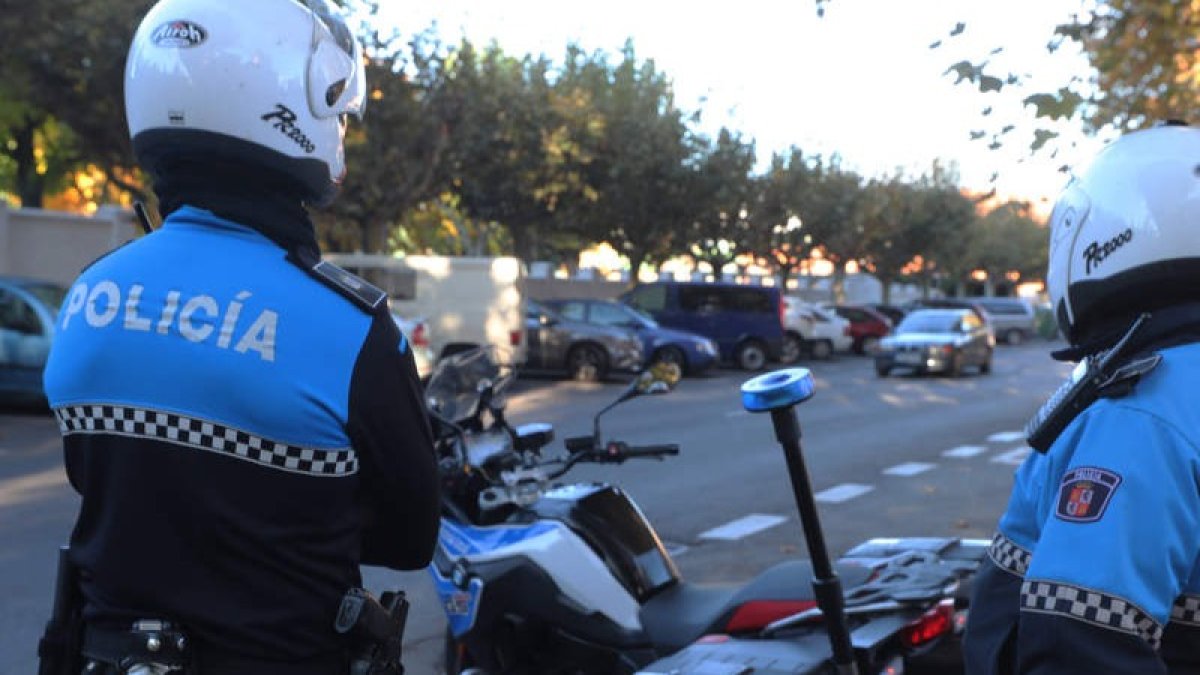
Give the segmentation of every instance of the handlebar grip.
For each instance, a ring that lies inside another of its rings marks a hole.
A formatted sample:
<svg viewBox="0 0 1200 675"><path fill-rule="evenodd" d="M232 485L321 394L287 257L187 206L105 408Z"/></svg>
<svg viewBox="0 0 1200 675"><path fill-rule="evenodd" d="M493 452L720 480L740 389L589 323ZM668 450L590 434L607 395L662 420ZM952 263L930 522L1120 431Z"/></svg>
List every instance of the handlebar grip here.
<svg viewBox="0 0 1200 675"><path fill-rule="evenodd" d="M654 457L668 455L678 455L680 449L678 444L669 444L638 446L630 446L623 444L611 444L608 449L609 454L622 459L637 457Z"/></svg>
<svg viewBox="0 0 1200 675"><path fill-rule="evenodd" d="M564 443L567 450L573 453L587 451L593 449L594 439L590 436L577 437L565 438Z"/></svg>

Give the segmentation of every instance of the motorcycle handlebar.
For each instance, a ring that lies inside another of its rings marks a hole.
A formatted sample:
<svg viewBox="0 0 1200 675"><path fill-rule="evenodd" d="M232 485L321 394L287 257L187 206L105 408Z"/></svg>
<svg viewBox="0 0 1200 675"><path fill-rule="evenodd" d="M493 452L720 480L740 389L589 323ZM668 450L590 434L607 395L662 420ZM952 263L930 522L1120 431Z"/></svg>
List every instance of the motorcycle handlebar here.
<svg viewBox="0 0 1200 675"><path fill-rule="evenodd" d="M667 444L636 446L631 446L622 442L611 442L599 453L603 455L602 461L608 461L621 462L627 459L639 457L659 457L679 454L679 444Z"/></svg>

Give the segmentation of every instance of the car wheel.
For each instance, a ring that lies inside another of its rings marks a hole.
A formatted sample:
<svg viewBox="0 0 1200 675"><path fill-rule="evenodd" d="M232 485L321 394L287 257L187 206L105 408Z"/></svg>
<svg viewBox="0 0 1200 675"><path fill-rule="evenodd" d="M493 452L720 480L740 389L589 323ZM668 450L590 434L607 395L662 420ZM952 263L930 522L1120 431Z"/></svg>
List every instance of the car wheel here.
<svg viewBox="0 0 1200 675"><path fill-rule="evenodd" d="M784 338L780 358L781 363L786 364L791 364L796 362L800 359L803 347L802 341L800 337L792 333L787 333Z"/></svg>
<svg viewBox="0 0 1200 675"><path fill-rule="evenodd" d="M654 354L650 362L652 364L662 363L676 365L681 373L686 371L687 362L685 354L678 347L668 346L659 349Z"/></svg>
<svg viewBox="0 0 1200 675"><path fill-rule="evenodd" d="M606 369L606 359L604 354L598 347L588 344L583 344L572 347L567 356L567 369L572 378L579 381L596 382L603 379Z"/></svg>
<svg viewBox="0 0 1200 675"><path fill-rule="evenodd" d="M884 378L888 376L891 370L890 366L885 365L878 362L875 365L875 371L878 377Z"/></svg>
<svg viewBox="0 0 1200 675"><path fill-rule="evenodd" d="M831 342L827 340L819 340L812 343L811 348L813 359L826 360L832 357L833 351L833 346Z"/></svg>
<svg viewBox="0 0 1200 675"><path fill-rule="evenodd" d="M1021 331L1017 329L1013 329L1006 332L1004 336L1004 340L1006 344L1013 346L1023 343L1024 337Z"/></svg>
<svg viewBox="0 0 1200 675"><path fill-rule="evenodd" d="M879 348L880 338L876 336L865 336L861 342L861 349L864 354L869 355L873 355Z"/></svg>
<svg viewBox="0 0 1200 675"><path fill-rule="evenodd" d="M766 350L761 343L754 340L749 340L740 344L735 353L735 359L736 363L741 369L749 371L758 371L765 367L767 360Z"/></svg>

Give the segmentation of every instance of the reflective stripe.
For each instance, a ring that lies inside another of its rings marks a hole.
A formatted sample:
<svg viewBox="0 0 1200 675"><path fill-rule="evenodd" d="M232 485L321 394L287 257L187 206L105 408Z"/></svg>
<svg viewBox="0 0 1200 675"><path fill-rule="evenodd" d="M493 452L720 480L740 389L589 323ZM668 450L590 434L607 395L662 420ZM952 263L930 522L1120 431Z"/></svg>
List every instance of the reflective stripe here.
<svg viewBox="0 0 1200 675"><path fill-rule="evenodd" d="M1021 610L1061 616L1083 621L1096 626L1134 635L1141 638L1157 649L1161 643L1163 627L1148 614L1132 603L1122 598L1086 588L1060 583L1044 581L1025 581L1021 589Z"/></svg>
<svg viewBox="0 0 1200 675"><path fill-rule="evenodd" d="M105 434L164 441L177 445L220 453L275 469L320 477L340 477L356 474L358 467L357 455L352 448L334 449L305 448L267 439L232 427L185 415L126 406L99 404L61 406L54 410L62 434Z"/></svg>

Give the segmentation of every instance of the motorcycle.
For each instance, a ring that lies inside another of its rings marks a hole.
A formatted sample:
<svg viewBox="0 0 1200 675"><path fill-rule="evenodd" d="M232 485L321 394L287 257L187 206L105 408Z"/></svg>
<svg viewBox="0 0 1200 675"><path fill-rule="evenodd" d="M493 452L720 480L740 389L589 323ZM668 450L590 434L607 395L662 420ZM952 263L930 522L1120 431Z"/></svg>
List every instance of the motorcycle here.
<svg viewBox="0 0 1200 675"><path fill-rule="evenodd" d="M603 483L561 483L557 480L581 462L620 464L634 458L662 458L680 453L677 444L637 446L604 437L600 418L618 405L639 397L669 392L679 379L678 369L663 364L639 374L616 398L593 417L591 434L565 439L565 453L547 450L555 435L550 424L510 425L504 415L506 389L513 379L513 370L497 363L488 349L449 356L438 364L426 388L444 480L442 525L430 572L448 621L444 655L446 673L634 673L665 657L722 643L786 649L818 639L831 624L827 590L833 589L843 602L855 662L866 672L878 673L910 664L952 662L967 610L965 588L989 542L951 538L873 539L851 549L833 565L819 556L776 564L745 584L700 585L684 581L657 533L636 504L619 486ZM833 576L846 585L810 583L811 579ZM828 662L828 651L809 646L811 654Z"/></svg>

